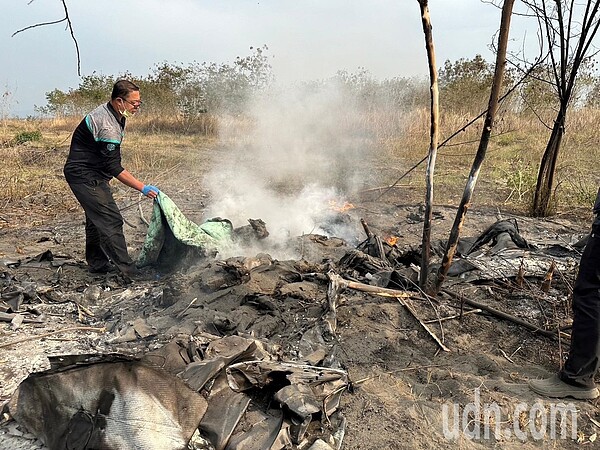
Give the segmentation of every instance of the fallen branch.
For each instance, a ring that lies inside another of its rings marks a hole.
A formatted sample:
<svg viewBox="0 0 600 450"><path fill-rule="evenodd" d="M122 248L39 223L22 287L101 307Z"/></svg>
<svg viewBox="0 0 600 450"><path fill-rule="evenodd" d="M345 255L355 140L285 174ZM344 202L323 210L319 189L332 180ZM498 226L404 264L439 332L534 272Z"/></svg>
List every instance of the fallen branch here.
<svg viewBox="0 0 600 450"><path fill-rule="evenodd" d="M392 375L398 373L410 371L420 370L434 368L444 367L448 367L448 364L438 365L426 365L422 366L408 367L391 371L385 371L379 374L370 376L354 381L349 381L348 385L341 386L333 391L328 397L338 393L346 389L352 389L358 385L362 384L373 379L380 377L383 375Z"/></svg>
<svg viewBox="0 0 600 450"><path fill-rule="evenodd" d="M106 331L106 327L97 328L99 327L70 327L50 332L35 336L29 336L29 337L6 343L0 344L0 348L4 348L21 343L37 339L40 339L57 334L73 331L88 331L102 333Z"/></svg>
<svg viewBox="0 0 600 450"><path fill-rule="evenodd" d="M436 335L419 317L408 300L413 294L408 293L408 292L373 286L362 283L345 280L340 276L334 273L330 272L328 276L332 285L337 285L344 288L348 288L386 297L392 297L397 298L401 305L405 307L410 313L419 323L426 332L431 336L441 349L447 352L450 351Z"/></svg>
<svg viewBox="0 0 600 450"><path fill-rule="evenodd" d="M124 223L131 227L135 229L138 227L128 221L126 218L122 216L122 221L123 219Z"/></svg>
<svg viewBox="0 0 600 450"><path fill-rule="evenodd" d="M499 310L479 302L465 298L461 298L460 300L469 305L483 310L495 316L512 322L522 326L534 332L548 337L555 338L557 337L555 332L546 330L508 313ZM457 299L459 295L447 290L443 290L441 291ZM559 336L562 338L570 338L569 334L563 333Z"/></svg>
<svg viewBox="0 0 600 450"><path fill-rule="evenodd" d="M197 298L196 296L179 314L177 314L176 318L181 318L192 306L195 302L196 302Z"/></svg>
<svg viewBox="0 0 600 450"><path fill-rule="evenodd" d="M336 274L329 274L330 279L334 278L341 286L356 290L386 297L402 298L405 299L409 298L415 293L410 293L403 291L379 287L357 282L346 280Z"/></svg>
<svg viewBox="0 0 600 450"><path fill-rule="evenodd" d="M408 298L403 300L398 299L399 301L413 316L425 330L434 340L442 350L446 352L450 352L450 349L444 345L444 344L437 336L418 316L412 307L408 302Z"/></svg>
<svg viewBox="0 0 600 450"><path fill-rule="evenodd" d="M460 318L465 315L475 313L480 313L483 311L480 309L473 309L461 313L437 319L433 319L424 321L424 323L428 324L432 323L436 323L444 321L449 320Z"/></svg>
<svg viewBox="0 0 600 450"><path fill-rule="evenodd" d="M500 349L500 351L505 358L506 359L513 364L515 364L515 362L503 351L505 350Z"/></svg>
<svg viewBox="0 0 600 450"><path fill-rule="evenodd" d="M401 188L410 187L410 184L403 185L393 184L395 185L390 185L365 189L358 192L358 194L368 193L378 191L382 191L385 189Z"/></svg>

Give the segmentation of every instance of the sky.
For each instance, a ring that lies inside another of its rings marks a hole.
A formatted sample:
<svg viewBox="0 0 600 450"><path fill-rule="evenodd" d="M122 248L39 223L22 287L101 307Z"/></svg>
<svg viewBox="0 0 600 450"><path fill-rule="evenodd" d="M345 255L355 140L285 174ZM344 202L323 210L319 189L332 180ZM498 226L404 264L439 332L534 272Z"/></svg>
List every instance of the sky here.
<svg viewBox="0 0 600 450"><path fill-rule="evenodd" d="M275 77L280 83L328 78L340 70L352 72L364 67L376 78L427 76L427 61L419 5L415 0L170 0L66 0L81 56L81 74L117 75L127 71L138 76L146 76L159 62L180 63L205 62L228 63L252 53L250 47L268 46ZM55 89L66 91L79 85L76 52L73 40L64 23L34 28L10 37L15 31L31 25L58 20L65 16L61 0L6 0L2 3L0 19L0 52L3 64L0 70L0 117L24 117L34 114L34 107L46 105L45 94ZM480 54L489 61L494 61L489 48L500 21L500 9L479 0L429 0L438 67L446 60L454 61Z"/></svg>

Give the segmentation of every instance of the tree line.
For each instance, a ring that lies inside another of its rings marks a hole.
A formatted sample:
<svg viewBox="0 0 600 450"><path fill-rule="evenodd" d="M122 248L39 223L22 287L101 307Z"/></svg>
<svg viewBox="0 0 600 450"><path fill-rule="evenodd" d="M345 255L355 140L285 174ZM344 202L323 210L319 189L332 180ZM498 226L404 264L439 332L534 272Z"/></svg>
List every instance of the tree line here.
<svg viewBox="0 0 600 450"><path fill-rule="evenodd" d="M92 74L81 78L79 85L66 91L55 89L45 94L47 105L35 108L39 114L52 117L79 116L106 100L115 81L121 78L127 78L139 85L144 95L144 112L151 114L179 115L192 118L201 114L243 114L252 96L270 90L276 81L266 47L252 49L252 54L234 59L234 63L161 63L156 65L148 75L136 76L126 72L113 75ZM355 71L340 70L332 78L305 82L303 88L317 91L333 84L343 89L344 94L354 99L353 106L365 111L384 110L408 111L428 105L429 97L427 80L416 77L397 77L379 80L363 67ZM464 58L454 61L446 60L439 71L440 102L442 111L475 116L485 109L495 67L478 54L471 58ZM541 117L557 108L557 98L552 85L546 81L543 75L549 72L549 68L540 63L504 101L504 109L516 114L532 113ZM600 107L600 77L596 75L593 61L589 60L583 64L573 98L573 108ZM520 76L515 68L508 68L505 77L505 90L510 89Z"/></svg>

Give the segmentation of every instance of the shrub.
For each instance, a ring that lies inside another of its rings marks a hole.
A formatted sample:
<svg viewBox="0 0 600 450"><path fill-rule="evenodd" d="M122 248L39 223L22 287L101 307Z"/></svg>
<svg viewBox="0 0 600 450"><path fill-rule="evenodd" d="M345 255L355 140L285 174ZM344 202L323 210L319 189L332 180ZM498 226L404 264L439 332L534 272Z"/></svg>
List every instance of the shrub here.
<svg viewBox="0 0 600 450"><path fill-rule="evenodd" d="M20 145L29 142L36 142L42 140L42 135L40 131L34 130L36 131L23 131L19 133L14 137L13 141L13 145Z"/></svg>

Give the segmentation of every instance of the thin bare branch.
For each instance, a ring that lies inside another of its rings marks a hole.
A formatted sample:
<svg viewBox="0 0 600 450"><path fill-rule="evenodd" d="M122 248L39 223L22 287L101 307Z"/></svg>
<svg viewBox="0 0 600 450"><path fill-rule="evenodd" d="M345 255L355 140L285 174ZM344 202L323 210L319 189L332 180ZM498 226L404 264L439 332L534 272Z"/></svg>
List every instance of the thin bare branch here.
<svg viewBox="0 0 600 450"><path fill-rule="evenodd" d="M67 22L67 28L69 29L71 37L74 43L76 51L77 59L77 70L78 76L81 76L81 62L79 46L76 38L74 32L72 24L67 7L66 0L61 0L65 14L65 17L61 19L55 21L39 23L25 27L14 32L11 36L12 37L18 34L31 29L43 26L53 25L58 23ZM32 4L31 0L28 4Z"/></svg>
<svg viewBox="0 0 600 450"><path fill-rule="evenodd" d="M24 28L17 30L10 36L13 37L22 32L38 27L49 25L57 24L66 21L66 18L62 18L64 19L56 20L56 21L40 23L28 26Z"/></svg>
<svg viewBox="0 0 600 450"><path fill-rule="evenodd" d="M71 36L75 46L77 55L77 59L78 75L81 76L81 66L80 53L78 43L75 37L71 21L69 15L66 3L66 0L61 0L64 8L65 13L65 17L67 21Z"/></svg>

